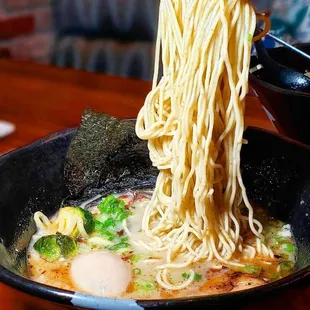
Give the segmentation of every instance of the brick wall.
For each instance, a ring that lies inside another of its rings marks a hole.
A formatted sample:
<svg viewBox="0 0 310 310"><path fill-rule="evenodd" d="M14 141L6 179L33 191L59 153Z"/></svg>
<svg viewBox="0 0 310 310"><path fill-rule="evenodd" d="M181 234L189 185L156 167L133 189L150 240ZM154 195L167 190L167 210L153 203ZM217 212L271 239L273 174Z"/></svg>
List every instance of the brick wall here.
<svg viewBox="0 0 310 310"><path fill-rule="evenodd" d="M50 58L51 51L54 40L52 21L52 9L50 4L50 0L0 0L0 56L9 56L15 59L33 61L43 63L48 63Z"/></svg>

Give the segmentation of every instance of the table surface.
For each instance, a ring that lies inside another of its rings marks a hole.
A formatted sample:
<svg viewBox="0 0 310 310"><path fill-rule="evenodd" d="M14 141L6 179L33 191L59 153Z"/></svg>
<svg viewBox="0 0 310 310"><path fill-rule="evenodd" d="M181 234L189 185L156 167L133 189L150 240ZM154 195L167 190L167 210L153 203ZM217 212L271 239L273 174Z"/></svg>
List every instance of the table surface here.
<svg viewBox="0 0 310 310"><path fill-rule="evenodd" d="M7 138L0 140L0 154L22 146L50 133L78 125L83 110L88 107L119 117L131 118L136 116L151 86L149 82L121 78L74 70L57 68L0 60L0 120L12 121L17 127L16 132ZM275 130L272 124L270 123L256 97L252 95L248 98L246 122L251 125Z"/></svg>
<svg viewBox="0 0 310 310"><path fill-rule="evenodd" d="M9 136L0 140L0 153L4 153L32 142L37 139L56 131L77 126L84 109L89 107L121 118L135 118L143 103L146 95L150 89L151 84L147 82L67 69L57 68L5 60L0 60L0 120L10 121L16 125L16 131ZM277 131L266 115L255 94L251 92L247 98L246 121L247 125L264 128L273 131ZM307 302L310 302L310 285L304 285L295 292L293 288L290 294L285 294L297 302L284 301L283 307L287 309L287 305L291 305L290 309L309 309ZM27 309L22 306L16 303L16 292L0 284L0 303L8 310Z"/></svg>

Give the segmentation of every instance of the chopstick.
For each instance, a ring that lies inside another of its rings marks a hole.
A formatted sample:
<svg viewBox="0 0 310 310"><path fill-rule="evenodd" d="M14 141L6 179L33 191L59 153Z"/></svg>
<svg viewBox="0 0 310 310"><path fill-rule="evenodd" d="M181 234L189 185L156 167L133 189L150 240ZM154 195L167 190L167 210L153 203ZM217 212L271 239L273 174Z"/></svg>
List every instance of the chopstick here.
<svg viewBox="0 0 310 310"><path fill-rule="evenodd" d="M295 47L279 38L269 33L268 33L265 35L275 41L291 50L296 53L300 55L310 61L310 55L309 55L306 53Z"/></svg>

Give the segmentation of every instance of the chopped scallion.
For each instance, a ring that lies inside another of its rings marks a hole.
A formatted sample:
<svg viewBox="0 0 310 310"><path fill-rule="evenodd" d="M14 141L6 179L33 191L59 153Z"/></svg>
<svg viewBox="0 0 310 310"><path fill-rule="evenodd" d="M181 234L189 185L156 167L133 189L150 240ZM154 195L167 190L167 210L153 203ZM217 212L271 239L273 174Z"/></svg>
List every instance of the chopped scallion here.
<svg viewBox="0 0 310 310"><path fill-rule="evenodd" d="M124 201L120 199L115 198L113 195L110 195L106 197L98 206L99 211L104 214L115 214L115 215L123 212L125 205Z"/></svg>
<svg viewBox="0 0 310 310"><path fill-rule="evenodd" d="M151 291L156 289L156 285L153 282L145 280L139 280L134 282L134 289L140 291Z"/></svg>
<svg viewBox="0 0 310 310"><path fill-rule="evenodd" d="M135 263L140 261L141 259L141 255L133 255L130 259L131 262Z"/></svg>
<svg viewBox="0 0 310 310"><path fill-rule="evenodd" d="M276 237L275 240L279 243L287 243L288 242L288 238L284 237Z"/></svg>
<svg viewBox="0 0 310 310"><path fill-rule="evenodd" d="M198 281L202 279L202 275L200 274L196 274L195 272L194 276L194 280ZM184 279L190 279L190 274L188 273L183 273L182 276Z"/></svg>
<svg viewBox="0 0 310 310"><path fill-rule="evenodd" d="M133 214L129 211L127 210L119 214L118 219L120 221L122 221L127 218L131 215Z"/></svg>
<svg viewBox="0 0 310 310"><path fill-rule="evenodd" d="M190 274L186 273L183 273L182 276L184 279L189 279L190 278Z"/></svg>
<svg viewBox="0 0 310 310"><path fill-rule="evenodd" d="M103 226L104 228L115 227L116 225L116 223L114 219L110 218L109 218L103 222Z"/></svg>
<svg viewBox="0 0 310 310"><path fill-rule="evenodd" d="M253 274L257 274L261 272L262 270L262 268L254 265L245 265L245 268L244 266L243 271L246 273Z"/></svg>
<svg viewBox="0 0 310 310"><path fill-rule="evenodd" d="M111 241L115 239L116 237L116 233L112 232L108 229L106 228L104 224L98 221L95 221L95 232L99 233L101 236L106 238L106 239Z"/></svg>
<svg viewBox="0 0 310 310"><path fill-rule="evenodd" d="M141 273L141 269L137 268L134 268L132 271L133 274L136 275L140 275Z"/></svg>
<svg viewBox="0 0 310 310"><path fill-rule="evenodd" d="M285 244L283 248L283 250L287 253L294 253L295 251L295 247L291 244Z"/></svg>
<svg viewBox="0 0 310 310"><path fill-rule="evenodd" d="M110 251L115 252L121 252L121 253L125 252L130 251L130 247L128 243L122 242L120 243L119 243L109 248Z"/></svg>
<svg viewBox="0 0 310 310"><path fill-rule="evenodd" d="M279 263L280 266L282 270L287 271L289 271L293 269L294 267L294 262L290 261L283 261Z"/></svg>

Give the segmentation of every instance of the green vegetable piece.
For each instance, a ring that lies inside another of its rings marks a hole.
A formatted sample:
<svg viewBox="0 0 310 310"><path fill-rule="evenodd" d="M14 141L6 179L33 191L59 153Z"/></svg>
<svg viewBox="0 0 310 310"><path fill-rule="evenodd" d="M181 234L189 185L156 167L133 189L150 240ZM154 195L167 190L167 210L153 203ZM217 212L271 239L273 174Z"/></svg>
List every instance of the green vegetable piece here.
<svg viewBox="0 0 310 310"><path fill-rule="evenodd" d="M61 250L61 254L64 258L68 258L72 257L76 255L78 251L78 248L76 242L71 238L67 236L59 234L57 234L56 237L56 241Z"/></svg>
<svg viewBox="0 0 310 310"><path fill-rule="evenodd" d="M41 237L34 245L34 249L39 253L40 257L50 262L54 262L60 259L61 257L68 258L75 256L78 252L78 248L76 243L73 239L68 236L63 235L58 233L59 234Z"/></svg>
<svg viewBox="0 0 310 310"><path fill-rule="evenodd" d="M128 241L128 237L126 236L120 238L120 242L123 243Z"/></svg>
<svg viewBox="0 0 310 310"><path fill-rule="evenodd" d="M132 271L133 274L135 275L139 275L143 272L140 271L142 270L138 268L134 268Z"/></svg>
<svg viewBox="0 0 310 310"><path fill-rule="evenodd" d="M95 232L99 232L104 229L105 229L102 222L95 220L95 229L94 227Z"/></svg>
<svg viewBox="0 0 310 310"><path fill-rule="evenodd" d="M262 268L254 265L245 265L245 266L242 270L243 272L251 274L257 274L261 272L262 270Z"/></svg>
<svg viewBox="0 0 310 310"><path fill-rule="evenodd" d="M95 216L94 214L94 220L96 221L100 221L98 222L104 223L109 217L105 214L96 214Z"/></svg>
<svg viewBox="0 0 310 310"><path fill-rule="evenodd" d="M130 251L130 247L128 243L122 242L120 243L119 243L109 248L110 251L115 252L122 253Z"/></svg>
<svg viewBox="0 0 310 310"><path fill-rule="evenodd" d="M288 238L284 237L276 237L275 240L279 243L287 243L289 241Z"/></svg>
<svg viewBox="0 0 310 310"><path fill-rule="evenodd" d="M45 236L36 241L34 245L34 249L39 253L40 257L50 262L52 262L56 261L61 258L61 250L57 243L56 239L56 235L52 235L50 236Z"/></svg>
<svg viewBox="0 0 310 310"><path fill-rule="evenodd" d="M295 247L291 244L285 244L283 250L287 253L294 253L295 251Z"/></svg>
<svg viewBox="0 0 310 310"><path fill-rule="evenodd" d="M142 257L140 256L142 255L133 255L130 259L131 262L135 263L140 261Z"/></svg>
<svg viewBox="0 0 310 310"><path fill-rule="evenodd" d="M249 32L248 37L248 42L251 42L253 38L253 37Z"/></svg>
<svg viewBox="0 0 310 310"><path fill-rule="evenodd" d="M202 279L202 275L200 274L196 274L195 272L194 279L194 280L198 281ZM190 278L190 274L188 273L183 273L182 276L184 279L188 279Z"/></svg>
<svg viewBox="0 0 310 310"><path fill-rule="evenodd" d="M182 276L184 279L189 279L190 278L190 274L186 273L183 273Z"/></svg>
<svg viewBox="0 0 310 310"><path fill-rule="evenodd" d="M138 291L142 291L146 292L155 290L156 289L156 285L153 282L145 280L139 280L134 282L134 289Z"/></svg>
<svg viewBox="0 0 310 310"><path fill-rule="evenodd" d="M95 221L95 232L96 232L106 239L111 241L115 239L117 235L115 232L111 232L110 230L105 227L104 223L98 222L100 221Z"/></svg>
<svg viewBox="0 0 310 310"><path fill-rule="evenodd" d="M129 217L131 214L132 216L132 212L131 212L127 210L125 210L125 211L120 214L119 213L118 220L121 221L122 221Z"/></svg>
<svg viewBox="0 0 310 310"><path fill-rule="evenodd" d="M271 281L272 281L276 280L280 278L280 274L278 273L274 274L271 276Z"/></svg>
<svg viewBox="0 0 310 310"><path fill-rule="evenodd" d="M283 271L291 271L294 267L295 266L294 262L290 261L283 261L279 263L280 266Z"/></svg>
<svg viewBox="0 0 310 310"><path fill-rule="evenodd" d="M100 236L96 236L89 238L86 242L94 248L96 247L103 248L108 247L113 245L112 241L107 240L107 239Z"/></svg>
<svg viewBox="0 0 310 310"><path fill-rule="evenodd" d="M94 229L95 226L92 213L90 211L83 209L79 207L76 207L77 211L80 212L82 219L83 217L83 222L85 230L88 234L92 233Z"/></svg>
<svg viewBox="0 0 310 310"><path fill-rule="evenodd" d="M116 215L123 212L125 205L124 201L120 199L115 198L113 195L110 195L106 197L98 206L99 211L104 214L112 214Z"/></svg>
<svg viewBox="0 0 310 310"><path fill-rule="evenodd" d="M60 209L58 216L65 220L66 219L73 217L77 217L82 219L83 221L83 225L86 232L88 234L92 233L94 229L94 222L92 214L90 211L83 209L79 207L69 206ZM79 237L81 234L76 224L71 232L66 234L75 239ZM62 231L59 232L62 233Z"/></svg>
<svg viewBox="0 0 310 310"><path fill-rule="evenodd" d="M116 227L116 223L114 219L110 218L109 218L102 223L102 227L107 228L112 227Z"/></svg>

